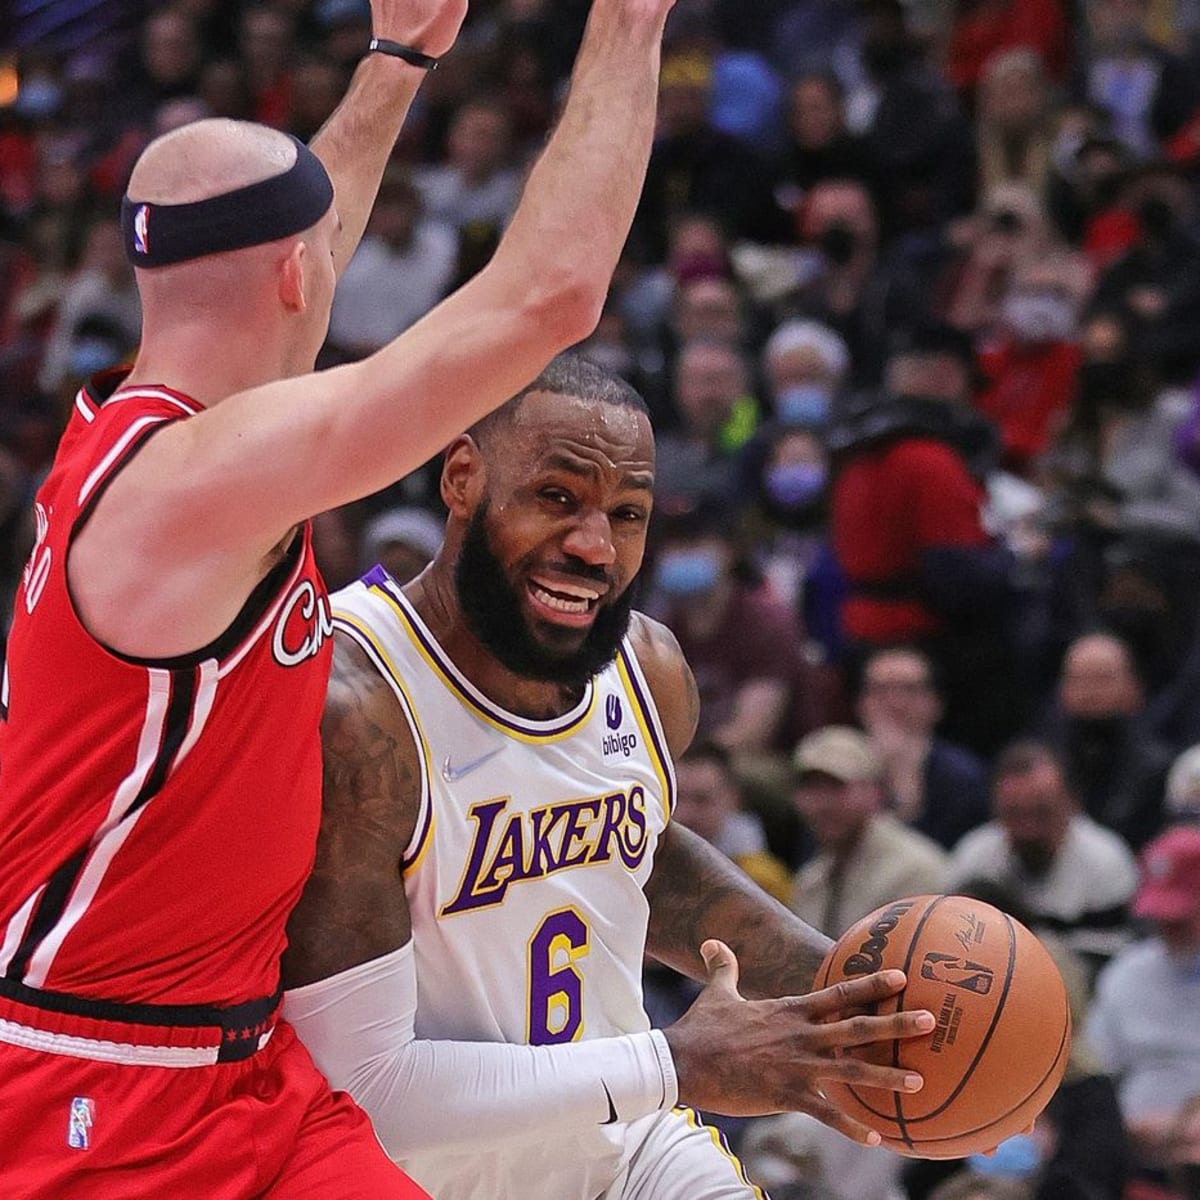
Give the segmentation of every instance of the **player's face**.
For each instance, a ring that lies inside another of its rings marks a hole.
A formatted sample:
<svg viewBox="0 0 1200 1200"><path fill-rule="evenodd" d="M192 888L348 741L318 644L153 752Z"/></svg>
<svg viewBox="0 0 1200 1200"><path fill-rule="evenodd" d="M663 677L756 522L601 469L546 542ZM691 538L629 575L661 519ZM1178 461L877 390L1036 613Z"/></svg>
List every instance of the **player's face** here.
<svg viewBox="0 0 1200 1200"><path fill-rule="evenodd" d="M477 638L503 665L524 678L579 685L612 659L627 628L632 599L630 586L642 562L652 499L654 454L649 422L642 413L619 406L535 393L523 400L510 425L495 429L483 451L487 462L486 491L470 519L456 567L457 589L466 619Z"/></svg>

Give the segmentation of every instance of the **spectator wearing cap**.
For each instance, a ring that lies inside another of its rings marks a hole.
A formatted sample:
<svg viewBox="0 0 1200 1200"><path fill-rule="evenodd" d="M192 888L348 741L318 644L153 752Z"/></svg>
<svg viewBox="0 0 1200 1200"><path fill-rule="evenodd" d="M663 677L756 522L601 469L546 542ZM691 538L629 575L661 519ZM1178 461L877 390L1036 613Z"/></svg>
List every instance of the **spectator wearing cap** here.
<svg viewBox="0 0 1200 1200"><path fill-rule="evenodd" d="M1152 935L1122 951L1100 975L1084 1034L1103 1064L1117 1078L1121 1110L1145 1168L1165 1167L1171 1136L1184 1106L1200 1092L1200 917L1200 828L1182 826L1169 830L1145 848L1141 862L1141 881L1134 900L1133 914L1150 924Z"/></svg>
<svg viewBox="0 0 1200 1200"><path fill-rule="evenodd" d="M904 896L943 892L947 859L940 845L904 825L887 811L885 776L882 763L865 733L848 726L827 726L804 737L793 753L794 802L817 847L817 854L798 871L791 899L792 911L834 939L861 917L881 905Z"/></svg>
<svg viewBox="0 0 1200 1200"><path fill-rule="evenodd" d="M421 572L437 553L443 538L443 523L426 510L414 507L400 507L386 510L369 521L362 532L362 567L364 571L378 563L402 586Z"/></svg>
<svg viewBox="0 0 1200 1200"><path fill-rule="evenodd" d="M963 835L988 820L990 806L987 766L975 754L936 735L943 706L931 659L916 647L897 646L873 651L864 664L857 702L857 714L885 771L892 811L904 822L950 851Z"/></svg>
<svg viewBox="0 0 1200 1200"><path fill-rule="evenodd" d="M1071 791L1063 762L1048 743L1020 740L1000 752L993 771L992 820L963 836L952 852L948 880L948 890L978 879L1005 887L1028 915L1034 927L1053 931L1093 972L1126 944L1129 934L1128 905L1138 881L1134 856L1121 837L1084 814Z"/></svg>
<svg viewBox="0 0 1200 1200"><path fill-rule="evenodd" d="M933 659L945 687L947 736L986 756L1020 727L1023 702L1008 646L1011 615L1011 552L990 535L984 524L985 477L995 456L995 429L972 409L969 401L975 361L971 338L946 324L926 324L898 332L888 359L884 393L853 404L828 434L835 467L830 503L833 551L848 583L840 615L853 666L871 649L899 643L920 645Z"/></svg>

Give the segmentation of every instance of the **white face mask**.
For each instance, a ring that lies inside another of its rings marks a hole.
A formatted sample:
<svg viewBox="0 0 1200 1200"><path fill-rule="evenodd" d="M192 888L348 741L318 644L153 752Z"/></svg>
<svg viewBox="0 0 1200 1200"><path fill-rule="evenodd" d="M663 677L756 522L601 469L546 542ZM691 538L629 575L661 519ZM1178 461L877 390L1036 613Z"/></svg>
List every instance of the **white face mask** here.
<svg viewBox="0 0 1200 1200"><path fill-rule="evenodd" d="M1072 340L1076 331L1075 306L1070 299L1052 292L1040 291L1018 291L1010 294L1005 301L1003 311L1004 320L1015 336L1022 342L1043 343Z"/></svg>

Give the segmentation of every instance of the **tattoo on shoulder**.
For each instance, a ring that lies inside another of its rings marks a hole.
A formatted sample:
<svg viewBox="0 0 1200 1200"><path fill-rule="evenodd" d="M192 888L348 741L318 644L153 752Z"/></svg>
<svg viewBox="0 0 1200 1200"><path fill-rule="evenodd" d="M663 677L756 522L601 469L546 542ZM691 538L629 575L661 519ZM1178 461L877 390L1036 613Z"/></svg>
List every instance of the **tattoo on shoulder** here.
<svg viewBox="0 0 1200 1200"><path fill-rule="evenodd" d="M412 831L404 828L405 819L413 817L419 797L420 772L411 733L389 685L355 645L339 645L334 661L322 725L325 822L364 820L371 825L380 820L379 830L405 842Z"/></svg>

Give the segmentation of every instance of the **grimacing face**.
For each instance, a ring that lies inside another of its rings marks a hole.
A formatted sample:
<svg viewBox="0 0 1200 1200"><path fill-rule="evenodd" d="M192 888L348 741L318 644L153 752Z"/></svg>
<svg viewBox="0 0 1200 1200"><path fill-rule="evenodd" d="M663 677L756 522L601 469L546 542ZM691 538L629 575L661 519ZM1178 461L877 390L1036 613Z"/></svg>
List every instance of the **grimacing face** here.
<svg viewBox="0 0 1200 1200"><path fill-rule="evenodd" d="M466 621L475 636L500 663L521 677L563 684L582 684L612 659L628 626L633 597L630 587L642 563L652 499L654 456L650 425L644 414L631 408L534 392L524 399L511 420L484 435L486 481L481 499L470 516L455 570L456 588Z"/></svg>

